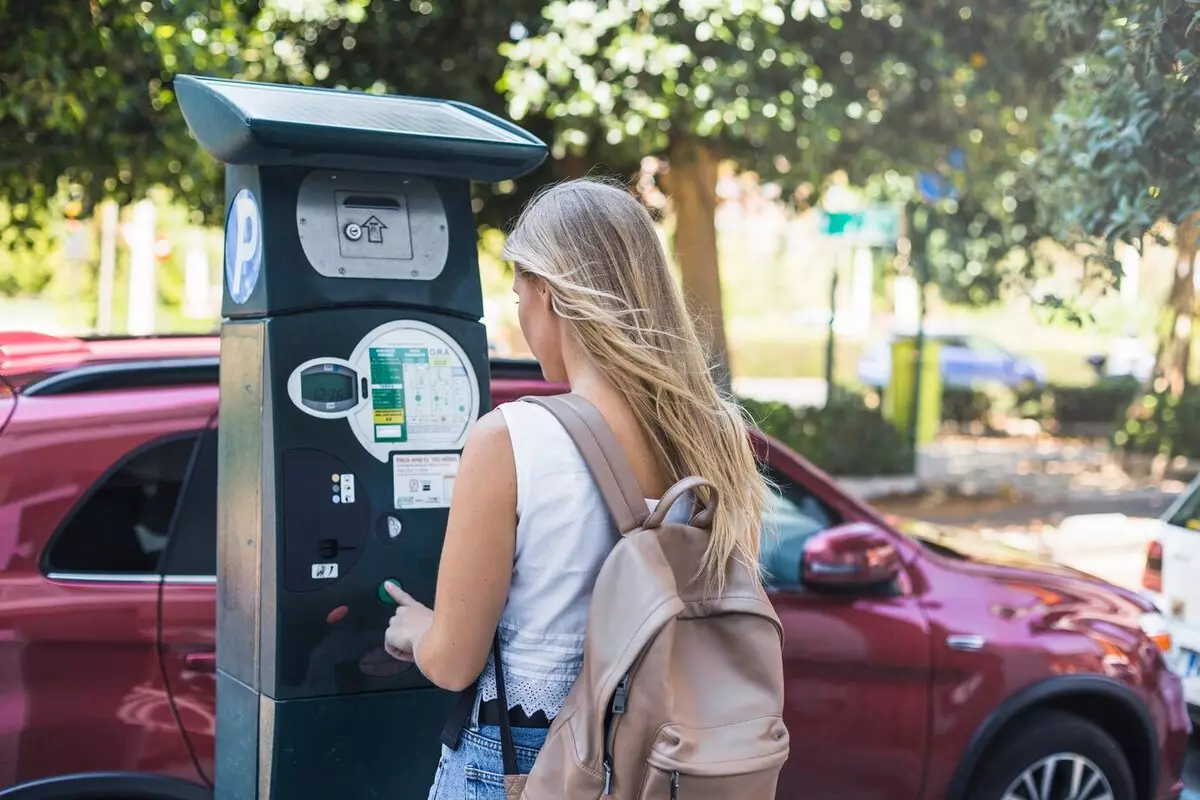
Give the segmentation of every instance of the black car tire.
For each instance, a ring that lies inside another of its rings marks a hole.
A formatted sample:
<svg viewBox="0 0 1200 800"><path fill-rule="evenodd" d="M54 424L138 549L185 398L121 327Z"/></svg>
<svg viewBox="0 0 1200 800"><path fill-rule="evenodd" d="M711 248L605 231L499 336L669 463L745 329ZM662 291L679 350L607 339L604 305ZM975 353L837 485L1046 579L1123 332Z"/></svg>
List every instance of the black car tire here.
<svg viewBox="0 0 1200 800"><path fill-rule="evenodd" d="M1001 800L1011 785L1027 770L1049 757L1061 754L1070 754L1084 757L1102 773L1109 783L1114 800L1136 800L1137 795L1134 781L1127 758L1114 740L1103 729L1084 718L1062 711L1043 711L1033 714L1012 731L1004 733L1000 741L989 749L967 795L970 800ZM1069 793L1064 789L1045 800L1067 800ZM1037 795L1031 795L1027 800L1044 800ZM1025 800L1024 793L1016 795Z"/></svg>

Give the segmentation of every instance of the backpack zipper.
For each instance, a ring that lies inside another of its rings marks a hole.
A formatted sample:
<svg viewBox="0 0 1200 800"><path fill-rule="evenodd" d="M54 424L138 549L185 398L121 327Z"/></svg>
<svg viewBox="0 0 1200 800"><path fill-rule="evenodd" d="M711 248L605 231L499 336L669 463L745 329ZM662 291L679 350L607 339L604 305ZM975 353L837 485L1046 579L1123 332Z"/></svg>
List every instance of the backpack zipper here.
<svg viewBox="0 0 1200 800"><path fill-rule="evenodd" d="M611 796L612 768L612 747L614 742L618 716L625 714L627 703L627 697L630 675L627 671L621 678L615 690L610 706L610 715L604 743L604 756L603 760L604 770L604 796Z"/></svg>
<svg viewBox="0 0 1200 800"><path fill-rule="evenodd" d="M670 779L670 800L678 800L679 780L681 774L677 771L672 771Z"/></svg>
<svg viewBox="0 0 1200 800"><path fill-rule="evenodd" d="M612 702L612 710L614 715L620 715L625 713L627 700L628 687L630 679L629 673L625 673L616 687Z"/></svg>

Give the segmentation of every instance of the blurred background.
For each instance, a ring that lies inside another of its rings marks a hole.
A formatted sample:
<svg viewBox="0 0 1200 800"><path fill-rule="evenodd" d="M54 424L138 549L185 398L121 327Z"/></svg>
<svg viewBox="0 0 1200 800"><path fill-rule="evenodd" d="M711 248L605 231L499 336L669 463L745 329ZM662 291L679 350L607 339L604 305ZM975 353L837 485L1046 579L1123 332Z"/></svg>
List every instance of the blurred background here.
<svg viewBox="0 0 1200 800"><path fill-rule="evenodd" d="M514 119L553 145L553 158L525 180L475 188L489 330L495 355L523 356L508 268L499 258L506 227L532 192L548 181L596 173L625 180L653 211L720 373L761 424L861 495L896 513L1014 533L1014 540L1043 548L1061 520L1083 512L1153 517L1191 479L1200 449L1200 394L1192 388L1197 239L1200 223L1196 8L1185 0L796 0L787 4L760 0L458 0L118 0L9 2L0 11L0 329L101 336L214 332L219 326L223 171L192 142L171 91L174 76L186 73L460 99Z"/></svg>
<svg viewBox="0 0 1200 800"><path fill-rule="evenodd" d="M222 168L191 139L172 90L176 75L190 74L460 100L514 120L551 145L552 158L522 180L473 187L487 326L494 357L527 358L503 250L505 231L539 186L591 174L622 180L651 209L719 378L763 428L894 518L944 526L1052 558L1140 592L1162 592L1163 540L1200 526L1200 363L1195 341L1200 231L1200 0L194 0L0 0L0 332L29 331L68 337L156 337L219 331L225 199ZM1200 796L1200 747L1192 746L1186 797ZM1200 681L1200 654L1191 651L1190 678Z"/></svg>

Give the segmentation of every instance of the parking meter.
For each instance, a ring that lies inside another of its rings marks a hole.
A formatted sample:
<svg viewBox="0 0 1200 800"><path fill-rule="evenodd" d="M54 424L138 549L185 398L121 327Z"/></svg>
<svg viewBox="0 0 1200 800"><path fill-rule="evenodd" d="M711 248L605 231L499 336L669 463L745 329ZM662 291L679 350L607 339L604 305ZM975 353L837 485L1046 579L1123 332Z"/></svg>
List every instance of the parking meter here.
<svg viewBox="0 0 1200 800"><path fill-rule="evenodd" d="M543 143L508 122L461 103L180 76L174 86L187 123L202 147L228 165L220 376L216 798L222 800L366 797L425 798L438 759L438 737L454 698L429 684L411 664L391 659L381 645L394 605L381 586L391 578L419 600L431 605L453 483L468 427L489 404L487 347L469 183L514 178L534 169L547 155Z"/></svg>

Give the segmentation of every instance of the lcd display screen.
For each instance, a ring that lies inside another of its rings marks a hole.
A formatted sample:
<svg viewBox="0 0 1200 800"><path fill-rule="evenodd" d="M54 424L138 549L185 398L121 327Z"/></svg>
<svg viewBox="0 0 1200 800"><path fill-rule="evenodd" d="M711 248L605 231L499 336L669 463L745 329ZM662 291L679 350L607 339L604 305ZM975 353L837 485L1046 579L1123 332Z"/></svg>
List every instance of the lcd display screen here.
<svg viewBox="0 0 1200 800"><path fill-rule="evenodd" d="M356 394L356 380L354 374L344 368L332 370L327 367L321 366L305 371L300 377L300 395L302 402L314 408L329 409L331 404L338 406L345 404L353 404L357 401Z"/></svg>

